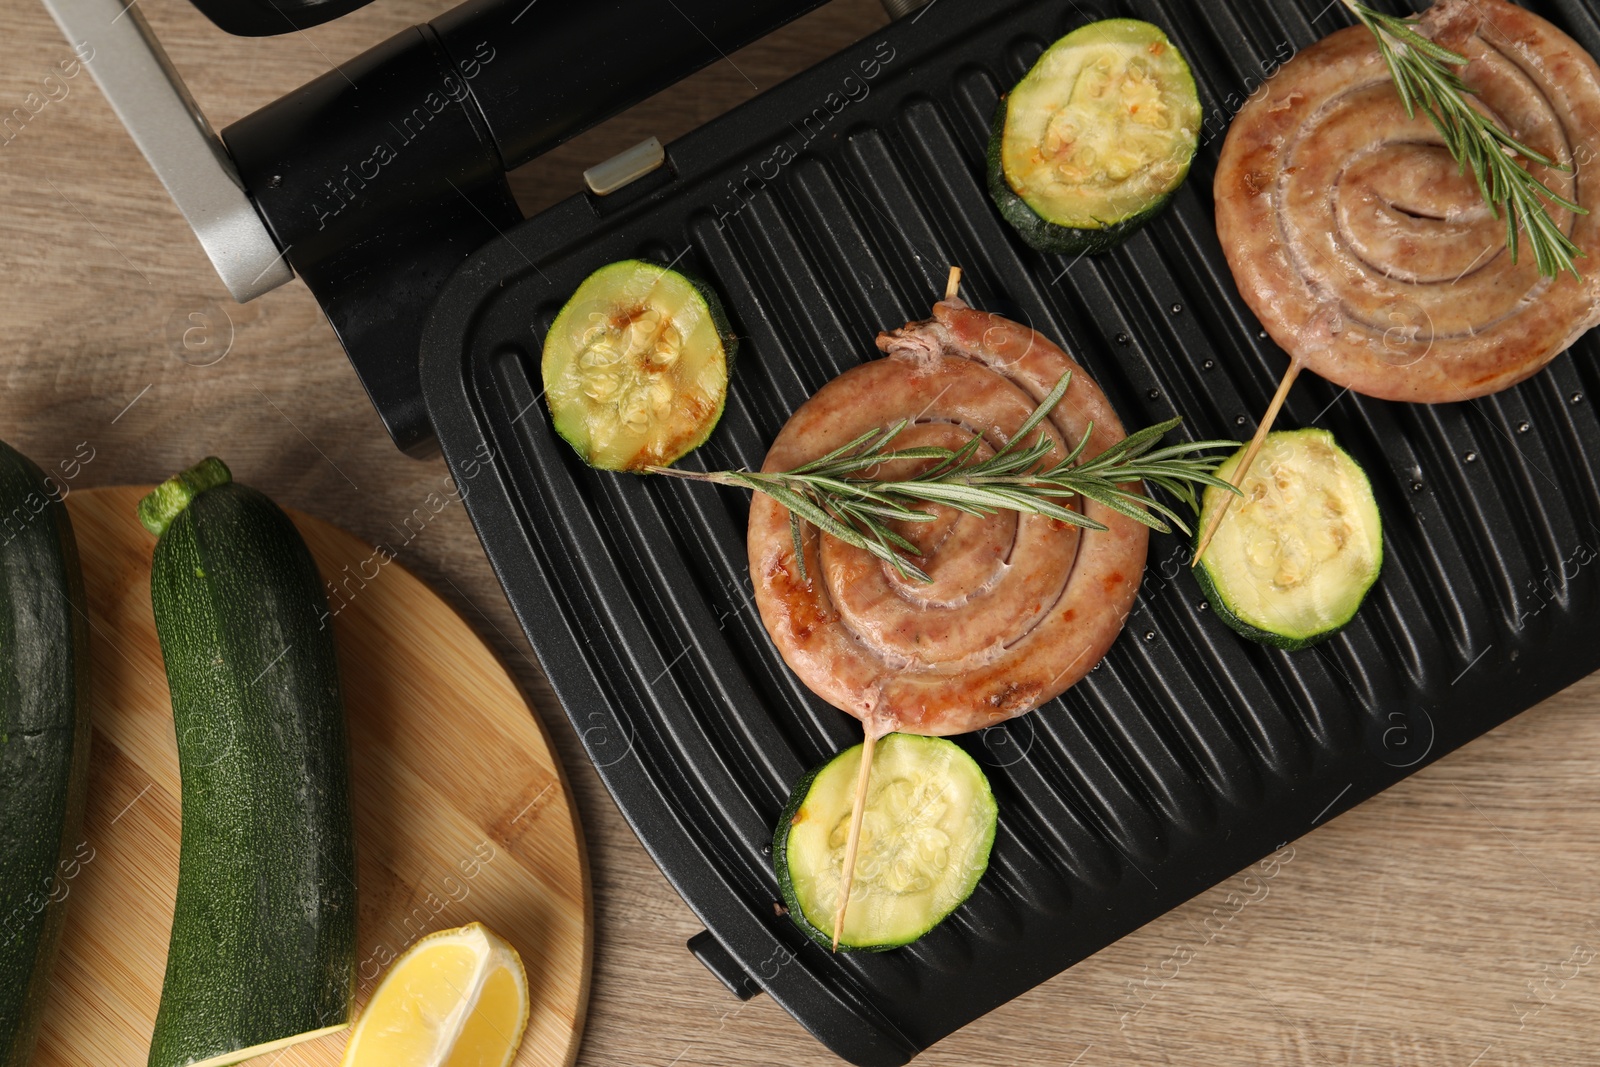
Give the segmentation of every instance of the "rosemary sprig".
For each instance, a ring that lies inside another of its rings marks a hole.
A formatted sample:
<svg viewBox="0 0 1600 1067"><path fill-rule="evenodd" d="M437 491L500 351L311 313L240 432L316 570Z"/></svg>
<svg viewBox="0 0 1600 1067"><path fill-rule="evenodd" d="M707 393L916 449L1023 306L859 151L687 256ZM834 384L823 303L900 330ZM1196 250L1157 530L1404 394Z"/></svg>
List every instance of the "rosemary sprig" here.
<svg viewBox="0 0 1600 1067"><path fill-rule="evenodd" d="M1094 458L1080 462L1093 430L1092 422L1070 453L1051 464L1045 460L1055 445L1044 432L1025 442L1063 399L1072 379L1068 372L997 453L979 462L973 459L983 440L976 436L958 451L935 446L893 449L889 447L911 420L867 432L822 457L785 472L720 471L699 472L663 467L647 468L654 474L739 487L766 494L789 510L797 558L804 578L800 521L809 522L833 537L879 557L908 579L931 580L907 555L919 555L917 547L891 527L890 522L930 522L934 516L916 505L941 504L981 517L1005 510L1044 516L1087 529L1104 530L1104 525L1061 503L1073 497L1088 499L1164 533L1170 529L1164 518L1188 534L1190 528L1171 506L1121 486L1135 480L1159 486L1193 510L1198 510L1197 486L1214 486L1238 493L1237 489L1214 476L1215 461L1200 454L1219 449L1237 450L1238 442L1224 440L1189 442L1156 448L1161 437L1182 422L1178 417L1130 434ZM920 473L902 481L877 480L867 475L874 467L903 460L934 461Z"/></svg>
<svg viewBox="0 0 1600 1067"><path fill-rule="evenodd" d="M1513 264L1517 261L1520 228L1525 230L1541 276L1553 277L1565 270L1581 278L1572 258L1585 254L1550 217L1543 201L1550 201L1578 214L1588 214L1580 205L1556 193L1528 171L1518 156L1565 173L1572 169L1521 143L1496 124L1490 116L1469 104L1467 97L1473 93L1454 68L1468 64L1467 57L1446 48L1415 31L1419 17L1397 17L1373 10L1354 0L1342 0L1354 16L1373 33L1408 116L1413 117L1419 104L1432 121L1464 175L1470 165L1482 196L1496 217L1505 219L1507 244Z"/></svg>

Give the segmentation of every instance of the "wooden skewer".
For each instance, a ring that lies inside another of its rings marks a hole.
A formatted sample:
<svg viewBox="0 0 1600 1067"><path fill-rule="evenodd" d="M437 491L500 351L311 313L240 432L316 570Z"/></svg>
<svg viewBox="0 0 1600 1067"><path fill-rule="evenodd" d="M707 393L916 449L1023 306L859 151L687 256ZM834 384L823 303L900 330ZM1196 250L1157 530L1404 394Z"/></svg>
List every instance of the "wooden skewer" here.
<svg viewBox="0 0 1600 1067"><path fill-rule="evenodd" d="M859 845L868 790L873 755L878 735L870 722L867 727L862 751L851 821L842 870L839 895L836 907L832 940L832 951L837 952L843 929L851 890Z"/></svg>
<svg viewBox="0 0 1600 1067"><path fill-rule="evenodd" d="M1231 484L1236 488L1241 486L1279 413L1294 382L1303 365L1297 356L1291 362L1279 384L1266 412L1234 474ZM1191 567L1196 566L1234 501L1237 494L1226 494L1221 505L1205 528L1191 562Z"/></svg>
<svg viewBox="0 0 1600 1067"><path fill-rule="evenodd" d="M865 734L851 820L842 867L838 899L836 905L832 938L832 951L837 952L842 934L852 888L870 780L871 767L876 744L880 735L891 731L885 730L882 723L864 720ZM944 299L948 301L957 299L962 273L961 267L952 265L949 271Z"/></svg>

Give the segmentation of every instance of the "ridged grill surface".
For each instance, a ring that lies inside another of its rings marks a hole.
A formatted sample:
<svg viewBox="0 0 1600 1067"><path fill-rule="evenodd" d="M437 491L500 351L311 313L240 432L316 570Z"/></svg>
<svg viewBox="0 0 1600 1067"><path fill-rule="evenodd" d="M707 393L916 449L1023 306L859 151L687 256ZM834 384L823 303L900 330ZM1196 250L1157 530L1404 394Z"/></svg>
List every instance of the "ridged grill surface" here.
<svg viewBox="0 0 1600 1067"><path fill-rule="evenodd" d="M437 307L423 344L424 385L439 437L510 600L591 756L644 843L736 964L841 1055L861 1064L893 1064L1599 666L1594 630L1600 586L1600 428L1593 339L1518 388L1477 402L1419 407L1367 400L1306 375L1292 392L1281 426L1325 425L1369 471L1385 522L1385 572L1352 626L1317 649L1287 655L1239 640L1207 612L1176 537L1155 536L1143 588L1122 637L1090 677L1034 714L961 740L987 768L1002 809L992 866L972 900L923 941L888 954L829 957L778 915L768 842L787 792L805 770L860 739L859 724L809 694L782 663L754 611L744 549L747 497L739 491L588 471L553 433L541 397L538 363L544 332L568 294L598 265L634 255L675 263L717 285L744 340L723 422L686 467L757 467L786 416L835 374L876 355L875 334L927 315L951 263L963 266L968 302L1034 325L1087 366L1131 427L1181 414L1193 437L1247 437L1287 362L1238 297L1214 235L1210 186L1227 121L1271 65L1345 22L1337 3L1151 0L1120 5L944 0L670 146L670 168L600 203L580 195L529 221L469 259ZM1165 27L1194 67L1207 121L1193 172L1166 212L1118 251L1078 262L1028 251L999 218L984 192L983 153L995 101L1050 41L1091 17L1142 17ZM1594 51L1600 22L1576 0L1536 6ZM488 473L460 477L489 449Z"/></svg>

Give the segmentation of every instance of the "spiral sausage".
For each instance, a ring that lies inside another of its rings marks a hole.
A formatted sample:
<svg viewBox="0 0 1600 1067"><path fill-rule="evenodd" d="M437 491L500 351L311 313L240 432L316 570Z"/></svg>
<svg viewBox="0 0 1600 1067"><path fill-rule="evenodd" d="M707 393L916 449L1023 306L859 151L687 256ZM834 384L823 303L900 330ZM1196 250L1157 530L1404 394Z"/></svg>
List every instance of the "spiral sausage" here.
<svg viewBox="0 0 1600 1067"><path fill-rule="evenodd" d="M1578 164L1572 174L1530 163L1532 172L1554 190L1589 209L1585 217L1551 205L1552 218L1588 256L1575 261L1586 277L1540 278L1524 234L1515 265L1505 247L1506 225L1488 209L1470 173L1463 177L1425 113L1408 120L1370 32L1359 25L1332 34L1291 59L1236 116L1222 150L1214 186L1218 234L1241 292L1275 342L1325 378L1365 395L1415 402L1459 401L1504 389L1532 375L1600 319L1600 183L1587 169L1600 136L1600 68L1575 42L1544 20L1503 0L1441 0L1424 14L1420 32L1470 59L1462 74L1483 108L1523 143L1557 161Z"/></svg>
<svg viewBox="0 0 1600 1067"><path fill-rule="evenodd" d="M822 698L863 720L869 731L945 735L966 732L1023 714L1074 684L1098 662L1117 635L1134 601L1145 564L1147 529L1090 501L1085 513L1108 529L1086 530L1052 519L1006 511L983 518L936 506L934 522L902 524L897 531L917 545L931 583L905 579L871 555L803 525L804 579L797 564L787 511L766 496L753 497L748 532L750 567L762 620L788 665ZM1085 455L1095 456L1125 435L1104 394L1078 365L1053 343L1024 326L951 300L936 304L933 318L879 336L878 344L889 356L852 368L829 383L795 412L771 446L763 470L788 470L834 449L869 430L912 419L895 446L936 445L954 449L981 435L980 455L993 455L1068 370L1071 387L1043 429L1059 449L1093 430ZM910 476L916 461L901 461L905 469L878 471L878 478Z"/></svg>

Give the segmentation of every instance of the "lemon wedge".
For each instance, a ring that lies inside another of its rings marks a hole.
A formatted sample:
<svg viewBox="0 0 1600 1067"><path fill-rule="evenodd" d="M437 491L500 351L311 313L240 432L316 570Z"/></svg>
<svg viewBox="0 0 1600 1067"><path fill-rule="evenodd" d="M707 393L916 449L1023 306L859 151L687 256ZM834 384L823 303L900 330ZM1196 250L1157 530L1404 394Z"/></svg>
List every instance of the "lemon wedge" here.
<svg viewBox="0 0 1600 1067"><path fill-rule="evenodd" d="M459 928L436 932L419 940L396 960L361 1014L351 1034L342 1063L343 1067L507 1067L515 1057L530 1014L525 970L516 949L483 925L475 922Z"/></svg>

